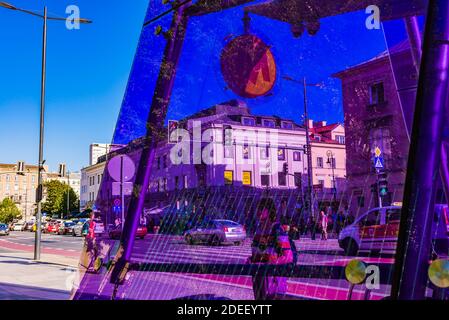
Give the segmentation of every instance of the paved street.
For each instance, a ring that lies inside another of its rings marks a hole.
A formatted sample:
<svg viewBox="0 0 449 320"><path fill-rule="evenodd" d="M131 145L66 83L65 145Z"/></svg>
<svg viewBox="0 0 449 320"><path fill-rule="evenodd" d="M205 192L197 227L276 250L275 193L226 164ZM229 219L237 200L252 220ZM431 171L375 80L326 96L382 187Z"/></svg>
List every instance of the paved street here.
<svg viewBox="0 0 449 320"><path fill-rule="evenodd" d="M73 282L77 274L77 270L74 259L69 259L65 257L47 254L42 254L40 262L32 261L33 253L22 251L14 251L0 247L0 300L7 300L18 299L23 300L48 299L65 300L69 298Z"/></svg>
<svg viewBox="0 0 449 320"><path fill-rule="evenodd" d="M45 253L59 255L74 258L79 258L80 251L83 243L83 238L80 237L64 236L49 234L42 234L42 251ZM20 251L33 252L34 246L35 233L31 232L19 232L11 232L9 236L5 237L0 237L0 247L7 248Z"/></svg>
<svg viewBox="0 0 449 320"><path fill-rule="evenodd" d="M216 297L232 299L252 299L252 277L245 276L206 274L154 273L136 271L130 273L131 277L118 291L118 297L122 294L126 294L128 298L149 299L174 299L182 297L208 294ZM226 245L212 247L207 245L187 245L180 236L149 235L143 240L136 240L132 258L134 262L181 264L185 263L202 264L244 264L251 253L251 242L249 238L241 246ZM325 241L305 239L296 241L298 252L298 264L304 265L339 266L345 266L353 257L344 256L335 239ZM288 296L304 299L316 298L323 299L339 299L343 300L347 298L349 285L345 279L296 279L290 278L288 284ZM392 255L371 256L361 253L359 257L367 263L393 263ZM83 287L83 293L96 292L105 275L88 275L89 288ZM387 286L381 286L379 290L373 291L372 299L379 299L385 296L388 288ZM106 299L112 293L112 288L107 282L103 282L104 286L100 294ZM364 290L356 287L354 293L354 300L363 298ZM82 298L91 298L89 293Z"/></svg>
<svg viewBox="0 0 449 320"><path fill-rule="evenodd" d="M77 266L84 238L78 237L42 234L43 256L50 257L50 263L36 264L31 262L34 240L34 232L12 232L10 236L0 238L0 259L8 259L10 264L17 264L18 268L8 268L1 271L3 276L0 280L4 295L0 299L24 295L24 299L31 299L40 295L26 286L43 290L46 298L68 299L67 276L75 277L68 270L73 270ZM252 299L252 279L248 276L195 274L132 272L126 284L119 289L118 297L131 293L140 299L174 299L187 296L206 295L217 298L238 299ZM200 245L187 245L181 236L147 235L144 240L136 240L132 260L136 262L159 263L191 263L244 264L251 253L251 240L247 239L241 246L229 245L216 246ZM345 266L353 257L345 257L335 238L326 241L304 238L295 241L298 252L298 265ZM346 299L349 286L345 279L340 280L291 278L288 282L288 295L300 299L316 298L327 299ZM367 263L392 263L394 258L390 255L372 256L362 253L358 256ZM89 279L89 287L96 288L104 281L104 275L85 274ZM46 272L55 278L48 283L29 276L42 273L41 268L46 268ZM380 290L373 291L372 298L377 299L382 298L388 288L383 285ZM111 296L112 288L107 282L101 294L106 298ZM365 291L356 287L354 294L354 299L361 299ZM17 258L11 261L10 254ZM112 245L114 241L107 241Z"/></svg>

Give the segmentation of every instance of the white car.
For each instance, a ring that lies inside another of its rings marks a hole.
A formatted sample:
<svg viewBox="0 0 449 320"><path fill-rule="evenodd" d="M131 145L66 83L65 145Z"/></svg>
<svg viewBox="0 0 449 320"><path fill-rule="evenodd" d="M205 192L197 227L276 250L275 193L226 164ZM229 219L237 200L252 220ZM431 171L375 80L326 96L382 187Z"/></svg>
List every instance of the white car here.
<svg viewBox="0 0 449 320"><path fill-rule="evenodd" d="M338 241L340 246L348 256L356 256L359 250L375 252L395 253L399 230L399 225L401 213L401 206L389 206L380 208L374 208L361 215L350 225L346 227L340 232ZM449 234L449 211L447 205L435 205L434 218L432 229L432 235L434 244L440 246L443 251L447 249L447 241Z"/></svg>
<svg viewBox="0 0 449 320"><path fill-rule="evenodd" d="M25 224L23 223L15 223L13 227L13 231L24 231L25 227Z"/></svg>

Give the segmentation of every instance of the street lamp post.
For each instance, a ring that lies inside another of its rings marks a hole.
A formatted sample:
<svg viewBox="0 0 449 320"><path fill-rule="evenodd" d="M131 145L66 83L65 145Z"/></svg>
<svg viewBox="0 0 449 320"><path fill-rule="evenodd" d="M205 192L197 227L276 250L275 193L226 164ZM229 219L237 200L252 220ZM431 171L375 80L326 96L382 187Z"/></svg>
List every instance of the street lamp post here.
<svg viewBox="0 0 449 320"><path fill-rule="evenodd" d="M327 162L330 166L332 170L332 189L333 195L332 199L334 204L335 204L336 198L337 189L336 185L335 176L335 161L333 152L330 150L329 149L326 153L328 160Z"/></svg>
<svg viewBox="0 0 449 320"><path fill-rule="evenodd" d="M67 171L67 214L66 218L69 218L70 212L70 173L71 172Z"/></svg>
<svg viewBox="0 0 449 320"><path fill-rule="evenodd" d="M307 195L309 206L309 211L311 216L314 216L313 197L313 191L312 193L313 185L313 177L312 160L310 136L308 110L307 87L321 87L324 85L321 83L307 83L305 77L300 81L293 78L289 76L283 76L283 79L289 81L303 85L304 107L304 118L306 134L306 140L307 160L307 169L308 173L307 174L308 178L307 180L308 184L307 191Z"/></svg>
<svg viewBox="0 0 449 320"><path fill-rule="evenodd" d="M44 163L43 156L44 132L44 122L45 100L45 91L46 69L46 60L47 38L47 20L66 21L66 18L56 17L49 17L47 14L47 7L44 5L44 13L42 14L20 8L5 2L0 2L0 7L29 14L43 19L43 29L42 52L42 63L41 86L40 120L39 149L38 172L38 192L36 200L37 204L37 214L36 218L37 222L37 228L35 237L34 260L40 260L41 225L42 214L41 210L42 206L41 202L43 193L43 185L42 172ZM89 19L76 18L73 22L84 23L91 23Z"/></svg>

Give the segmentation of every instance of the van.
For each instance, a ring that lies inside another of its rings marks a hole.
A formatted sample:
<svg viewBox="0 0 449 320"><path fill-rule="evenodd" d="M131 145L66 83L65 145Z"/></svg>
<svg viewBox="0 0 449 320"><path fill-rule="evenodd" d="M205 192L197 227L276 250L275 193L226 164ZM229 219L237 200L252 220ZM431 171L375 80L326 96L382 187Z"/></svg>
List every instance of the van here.
<svg viewBox="0 0 449 320"><path fill-rule="evenodd" d="M388 206L380 208L374 208L361 215L350 225L346 227L340 232L338 240L340 246L348 256L355 256L360 251L368 251L372 253L377 253L381 252L388 253L394 253L396 249L398 237L401 212L401 206ZM433 248L436 253L445 253L447 256L449 245L449 211L447 205L439 204L435 205L432 229Z"/></svg>

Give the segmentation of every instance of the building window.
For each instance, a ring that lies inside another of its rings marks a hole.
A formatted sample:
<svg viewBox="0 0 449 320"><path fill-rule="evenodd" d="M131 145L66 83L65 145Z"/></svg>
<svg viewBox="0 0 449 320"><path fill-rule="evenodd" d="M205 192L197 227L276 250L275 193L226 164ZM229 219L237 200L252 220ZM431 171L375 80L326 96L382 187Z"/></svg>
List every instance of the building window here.
<svg viewBox="0 0 449 320"><path fill-rule="evenodd" d="M293 161L301 161L301 153L298 151L294 151L293 154Z"/></svg>
<svg viewBox="0 0 449 320"><path fill-rule="evenodd" d="M383 82L380 82L370 85L369 89L370 99L370 105L376 105L385 102L384 91L384 87Z"/></svg>
<svg viewBox="0 0 449 320"><path fill-rule="evenodd" d="M163 158L163 168L167 168L167 155L164 155Z"/></svg>
<svg viewBox="0 0 449 320"><path fill-rule="evenodd" d="M278 160L285 160L285 148L279 148L278 151Z"/></svg>
<svg viewBox="0 0 449 320"><path fill-rule="evenodd" d="M381 150L384 161L384 166L387 170L388 161L391 156L391 137L390 130L386 128L375 128L370 130L369 135L369 146L371 154L371 157L375 158L375 150L377 147Z"/></svg>
<svg viewBox="0 0 449 320"><path fill-rule="evenodd" d="M319 179L318 181L318 185L322 188L324 187L324 180L323 179Z"/></svg>
<svg viewBox="0 0 449 320"><path fill-rule="evenodd" d="M242 184L245 185L249 186L252 185L252 172L250 171L243 171L242 174Z"/></svg>
<svg viewBox="0 0 449 320"><path fill-rule="evenodd" d="M264 127L275 128L275 122L274 120L264 119L262 120L262 124Z"/></svg>
<svg viewBox="0 0 449 320"><path fill-rule="evenodd" d="M246 142L243 146L243 159L249 159L251 158L250 153L250 148L248 144Z"/></svg>
<svg viewBox="0 0 449 320"><path fill-rule="evenodd" d="M317 157L317 168L323 168L323 158L321 157Z"/></svg>
<svg viewBox="0 0 449 320"><path fill-rule="evenodd" d="M233 171L229 170L225 170L224 173L224 181L225 185L232 185L233 183Z"/></svg>
<svg viewBox="0 0 449 320"><path fill-rule="evenodd" d="M260 149L260 158L264 160L268 159L269 157L269 146L261 146Z"/></svg>
<svg viewBox="0 0 449 320"><path fill-rule="evenodd" d="M227 158L234 158L234 147L231 145L225 145L224 148L224 157Z"/></svg>
<svg viewBox="0 0 449 320"><path fill-rule="evenodd" d="M345 136L337 135L335 137L336 141L340 144L345 144Z"/></svg>
<svg viewBox="0 0 449 320"><path fill-rule="evenodd" d="M246 126L255 126L255 119L253 118L249 118L246 117L242 118L242 124Z"/></svg>
<svg viewBox="0 0 449 320"><path fill-rule="evenodd" d="M284 129L293 129L293 123L291 122L286 121L282 121L281 123L281 127Z"/></svg>
<svg viewBox="0 0 449 320"><path fill-rule="evenodd" d="M261 175L261 185L264 186L270 186L270 176L268 175Z"/></svg>

